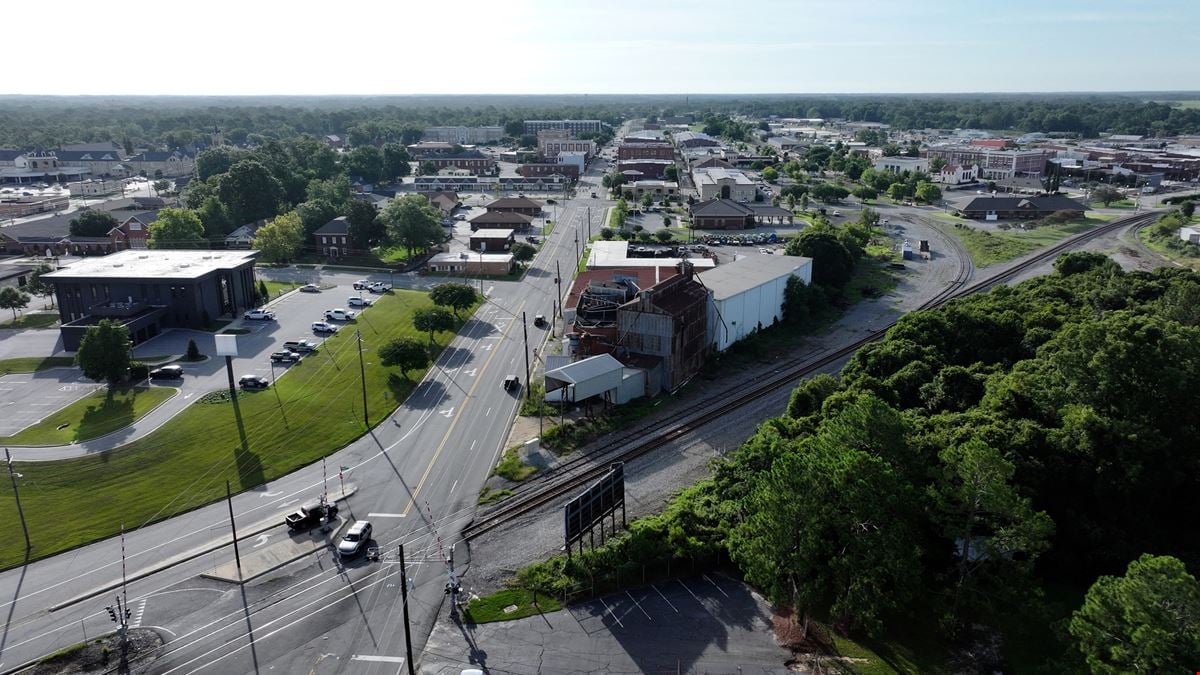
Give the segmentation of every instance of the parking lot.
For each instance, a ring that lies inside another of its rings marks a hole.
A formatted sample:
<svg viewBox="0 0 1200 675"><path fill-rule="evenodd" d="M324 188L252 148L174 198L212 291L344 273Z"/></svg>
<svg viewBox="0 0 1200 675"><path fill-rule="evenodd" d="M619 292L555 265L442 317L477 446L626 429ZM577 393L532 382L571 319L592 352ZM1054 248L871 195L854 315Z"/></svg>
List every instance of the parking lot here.
<svg viewBox="0 0 1200 675"><path fill-rule="evenodd" d="M0 377L0 436L10 436L103 386L90 381L76 370L67 368L56 368L34 373L18 373Z"/></svg>
<svg viewBox="0 0 1200 675"><path fill-rule="evenodd" d="M777 645L772 630L770 605L740 582L712 573L686 579L660 582L571 606L566 610L513 621L474 625L442 620L431 635L423 657L422 672L447 675L472 666L503 673L788 673L789 652Z"/></svg>

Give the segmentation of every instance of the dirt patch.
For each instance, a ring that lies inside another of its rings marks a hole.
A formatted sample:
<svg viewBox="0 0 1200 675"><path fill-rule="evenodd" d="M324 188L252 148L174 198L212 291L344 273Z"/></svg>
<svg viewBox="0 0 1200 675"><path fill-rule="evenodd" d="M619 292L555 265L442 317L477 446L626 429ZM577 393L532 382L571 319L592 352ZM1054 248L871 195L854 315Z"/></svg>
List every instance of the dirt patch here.
<svg viewBox="0 0 1200 675"><path fill-rule="evenodd" d="M36 675L67 675L89 673L115 672L120 660L120 640L115 632L96 639L70 647L48 657L26 672ZM132 627L129 631L128 648L128 660L131 665L136 665L139 660L148 661L163 643L162 637L153 630Z"/></svg>

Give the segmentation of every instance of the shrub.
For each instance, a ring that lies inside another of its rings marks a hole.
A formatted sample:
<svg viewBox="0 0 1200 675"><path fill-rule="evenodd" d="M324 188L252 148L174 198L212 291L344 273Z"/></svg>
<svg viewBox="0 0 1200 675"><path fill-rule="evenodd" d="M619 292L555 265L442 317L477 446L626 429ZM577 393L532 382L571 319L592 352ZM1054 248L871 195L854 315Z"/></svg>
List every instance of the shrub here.
<svg viewBox="0 0 1200 675"><path fill-rule="evenodd" d="M201 360L203 356L199 350L197 345L194 339L189 339L185 358L189 361L196 361Z"/></svg>

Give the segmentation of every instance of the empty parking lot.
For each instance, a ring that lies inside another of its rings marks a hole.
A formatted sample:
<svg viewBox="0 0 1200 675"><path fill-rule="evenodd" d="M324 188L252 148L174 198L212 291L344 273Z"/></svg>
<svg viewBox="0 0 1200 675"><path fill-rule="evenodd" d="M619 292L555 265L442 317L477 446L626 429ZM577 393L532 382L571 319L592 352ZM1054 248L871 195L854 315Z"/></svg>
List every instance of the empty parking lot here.
<svg viewBox="0 0 1200 675"><path fill-rule="evenodd" d="M0 377L0 436L10 436L103 386L87 379L77 370L70 368L56 368L34 373L18 373Z"/></svg>
<svg viewBox="0 0 1200 675"><path fill-rule="evenodd" d="M566 610L518 620L473 626L442 620L429 638L422 660L422 673L450 675L472 666L493 673L743 673L790 673L785 664L791 654L777 645L771 630L771 611L769 605L742 583L719 575L708 574L686 579L665 581L569 606Z"/></svg>

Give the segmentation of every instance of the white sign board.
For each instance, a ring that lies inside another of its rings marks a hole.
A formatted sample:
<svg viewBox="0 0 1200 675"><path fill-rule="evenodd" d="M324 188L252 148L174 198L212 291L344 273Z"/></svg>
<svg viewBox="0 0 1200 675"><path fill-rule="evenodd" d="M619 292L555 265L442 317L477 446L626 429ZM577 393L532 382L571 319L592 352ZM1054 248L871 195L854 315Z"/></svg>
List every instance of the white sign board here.
<svg viewBox="0 0 1200 675"><path fill-rule="evenodd" d="M237 341L237 335L230 335L219 334L215 336L216 352L218 356L238 356Z"/></svg>

